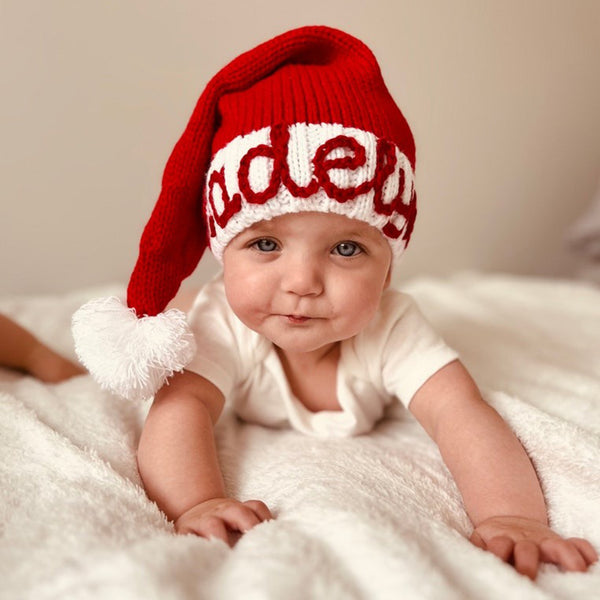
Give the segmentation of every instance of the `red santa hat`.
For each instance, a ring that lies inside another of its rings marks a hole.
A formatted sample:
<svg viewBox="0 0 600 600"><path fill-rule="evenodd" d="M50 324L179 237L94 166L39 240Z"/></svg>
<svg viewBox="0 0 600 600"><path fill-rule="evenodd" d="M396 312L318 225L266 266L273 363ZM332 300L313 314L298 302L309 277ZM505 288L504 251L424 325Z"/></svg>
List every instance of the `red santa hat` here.
<svg viewBox="0 0 600 600"><path fill-rule="evenodd" d="M361 41L337 29L311 25L284 33L235 58L209 81L165 167L161 193L141 238L139 256L129 282L126 308L116 299L99 299L87 304L74 315L73 328L77 352L81 360L104 388L131 398L150 398L172 373L183 369L193 356L196 345L180 311L163 312L184 279L193 272L207 246L219 260L230 240L255 222L301 211L331 212L364 221L380 230L398 257L409 242L416 214L416 197L414 187L415 146L410 128L386 87L374 55Z"/></svg>

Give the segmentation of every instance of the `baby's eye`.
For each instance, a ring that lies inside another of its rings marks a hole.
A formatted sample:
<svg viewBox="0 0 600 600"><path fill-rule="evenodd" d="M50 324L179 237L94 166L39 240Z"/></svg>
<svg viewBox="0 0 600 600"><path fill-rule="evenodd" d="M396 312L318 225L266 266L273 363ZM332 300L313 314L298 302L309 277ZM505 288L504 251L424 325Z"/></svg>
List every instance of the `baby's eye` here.
<svg viewBox="0 0 600 600"><path fill-rule="evenodd" d="M334 252L339 255L346 257L350 257L355 256L361 253L362 251L361 247L357 244L353 242L342 242L335 247Z"/></svg>
<svg viewBox="0 0 600 600"><path fill-rule="evenodd" d="M263 238L255 241L252 245L254 247L258 250L262 252L274 252L277 248L277 243L273 240L267 238Z"/></svg>

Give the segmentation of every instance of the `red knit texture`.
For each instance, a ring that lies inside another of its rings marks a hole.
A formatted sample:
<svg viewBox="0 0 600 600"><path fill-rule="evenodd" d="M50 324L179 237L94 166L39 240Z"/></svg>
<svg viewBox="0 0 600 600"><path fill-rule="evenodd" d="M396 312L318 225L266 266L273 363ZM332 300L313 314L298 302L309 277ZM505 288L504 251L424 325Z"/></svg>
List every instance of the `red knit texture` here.
<svg viewBox="0 0 600 600"><path fill-rule="evenodd" d="M171 154L164 172L160 196L142 235L138 259L129 283L127 302L141 316L159 314L175 295L182 281L194 271L207 245L208 234L201 207L206 175L212 155L236 137L268 126L299 123L334 123L371 132L380 138L393 142L415 167L415 146L409 127L386 87L375 57L364 43L341 31L319 25L297 29L278 36L237 57L210 80L200 98L186 128ZM411 210L407 232L411 232L416 210Z"/></svg>

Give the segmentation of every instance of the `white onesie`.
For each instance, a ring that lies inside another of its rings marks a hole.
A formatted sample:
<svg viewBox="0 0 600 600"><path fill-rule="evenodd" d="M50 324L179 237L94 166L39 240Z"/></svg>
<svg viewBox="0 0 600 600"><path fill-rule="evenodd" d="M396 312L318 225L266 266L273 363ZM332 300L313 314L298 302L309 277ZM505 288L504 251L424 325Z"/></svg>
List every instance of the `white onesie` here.
<svg viewBox="0 0 600 600"><path fill-rule="evenodd" d="M410 296L390 288L383 293L379 309L366 328L353 338L342 341L337 374L337 398L342 410L311 412L292 393L274 346L269 340L245 326L233 313L226 300L221 274L202 288L187 318L196 338L198 349L196 356L187 368L211 381L220 390L239 416L246 421L272 427L290 426L306 434L322 437L345 437L368 432L383 415L386 408L397 399L407 407L415 393L427 379L458 356L435 332L423 316Z"/></svg>

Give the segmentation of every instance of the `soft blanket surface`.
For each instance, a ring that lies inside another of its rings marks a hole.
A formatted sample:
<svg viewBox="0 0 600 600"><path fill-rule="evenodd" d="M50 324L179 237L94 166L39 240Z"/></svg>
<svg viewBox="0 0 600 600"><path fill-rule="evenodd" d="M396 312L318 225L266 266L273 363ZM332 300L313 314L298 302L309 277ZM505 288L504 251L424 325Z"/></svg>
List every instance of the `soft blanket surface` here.
<svg viewBox="0 0 600 600"><path fill-rule="evenodd" d="M218 442L223 470L231 493L243 499L263 499L278 517L244 535L232 549L220 542L176 535L155 505L146 499L136 468L135 450L146 407L137 407L101 392L87 376L50 386L6 370L0 372L0 599L174 599L210 598L281 599L498 599L600 599L600 568L597 564L587 574L564 573L545 565L535 584L467 541L471 528L456 488L434 445L408 413L399 411L366 436L342 440L315 440L289 430L270 430L242 423L226 412L218 424ZM466 273L447 280L417 279L403 287L417 299L425 314L459 353L487 397L516 431L534 461L546 493L551 522L561 534L586 537L600 549L600 290L581 284ZM30 297L0 300L0 309L25 325L62 353L73 356L69 327L71 313L85 300L112 290L99 289L57 297Z"/></svg>

